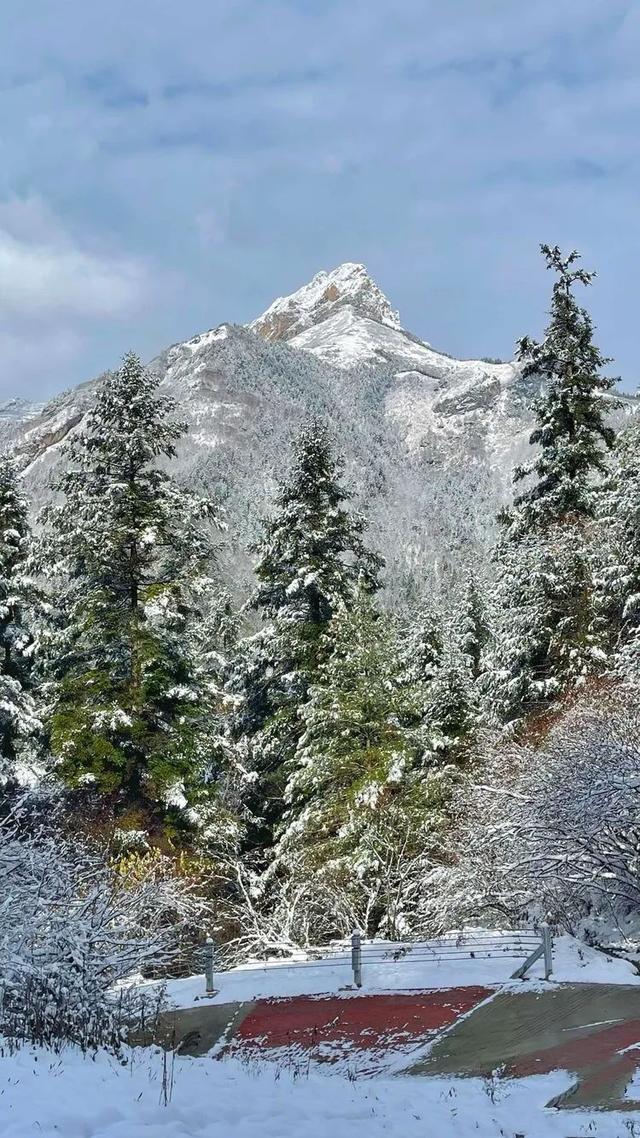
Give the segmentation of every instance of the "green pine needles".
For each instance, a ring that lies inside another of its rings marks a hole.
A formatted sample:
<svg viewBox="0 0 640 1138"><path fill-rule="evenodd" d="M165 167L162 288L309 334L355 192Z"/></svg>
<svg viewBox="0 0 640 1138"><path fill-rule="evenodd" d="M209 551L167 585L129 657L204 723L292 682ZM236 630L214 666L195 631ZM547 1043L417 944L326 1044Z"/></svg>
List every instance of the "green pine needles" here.
<svg viewBox="0 0 640 1138"><path fill-rule="evenodd" d="M576 266L580 256L575 250L564 258L557 246L542 245L541 250L549 269L558 275L553 287L549 322L542 342L537 342L526 335L518 343L517 358L521 361L523 378L534 377L543 383L543 391L534 404L537 425L529 440L539 452L531 462L514 470L514 481L518 483L531 477L536 479L515 498L513 521L517 531L530 531L577 516L591 517L594 509L594 476L603 473L605 466L604 454L613 444L615 433L606 417L617 405L614 399L604 400L618 380L602 376L601 369L610 362L593 342L593 325L589 313L578 304L574 292L575 284L589 286L596 275Z"/></svg>
<svg viewBox="0 0 640 1138"><path fill-rule="evenodd" d="M57 585L56 608L61 635L49 648L55 680L50 728L51 744L59 775L73 787L92 786L118 803L118 810L137 809L179 826L195 787L202 782L210 745L203 711L208 695L198 676L192 652L195 630L203 620L202 581L212 581L215 559L210 528L216 516L212 503L181 489L166 470L185 427L174 419L174 402L158 393L158 383L134 355L127 355L120 370L104 379L84 428L66 446L66 468L55 484L61 499L44 511L45 536L42 553Z"/></svg>

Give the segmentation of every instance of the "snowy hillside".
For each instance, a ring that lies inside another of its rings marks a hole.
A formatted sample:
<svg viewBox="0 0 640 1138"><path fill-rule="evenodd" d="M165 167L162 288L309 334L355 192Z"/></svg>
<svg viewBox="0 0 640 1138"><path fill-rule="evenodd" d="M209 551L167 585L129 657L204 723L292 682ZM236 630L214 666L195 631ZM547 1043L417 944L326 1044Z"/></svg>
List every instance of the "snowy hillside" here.
<svg viewBox="0 0 640 1138"><path fill-rule="evenodd" d="M346 477L369 515L372 541L386 559L395 588L403 595L423 589L433 571L440 580L451 562L483 550L492 539L493 517L509 493L512 465L527 453L532 385L523 382L516 365L452 359L403 329L398 314L362 266L347 263L328 273L322 272L289 297L280 298L248 327L224 324L164 350L150 365L176 400L190 432L181 445L179 463L184 479L212 493L226 508L229 527L221 557L223 569L243 593L251 573L245 549L255 536L259 518L270 506L274 482L286 461L291 434L310 413L329 419L346 462ZM80 423L93 397L95 380L60 395L44 407L22 408L17 400L0 409L0 432L6 419L5 439L15 444L25 473L25 484L36 506L46 499L51 472L60 460L60 444Z"/></svg>
<svg viewBox="0 0 640 1138"><path fill-rule="evenodd" d="M0 403L0 445L5 446L10 445L15 437L20 433L26 423L31 419L37 418L42 412L45 404L32 403L19 397L15 397Z"/></svg>

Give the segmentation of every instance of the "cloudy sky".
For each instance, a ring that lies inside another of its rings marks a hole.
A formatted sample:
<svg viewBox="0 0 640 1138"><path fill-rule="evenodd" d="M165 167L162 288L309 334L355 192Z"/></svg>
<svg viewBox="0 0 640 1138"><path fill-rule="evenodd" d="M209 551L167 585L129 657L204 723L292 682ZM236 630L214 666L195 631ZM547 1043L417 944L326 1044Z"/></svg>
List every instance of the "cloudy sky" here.
<svg viewBox="0 0 640 1138"><path fill-rule="evenodd" d="M346 260L363 261L400 312L406 326L453 354L510 356L515 336L541 331L549 283L536 249L540 241L578 247L600 275L589 296L601 343L629 388L637 387L638 253L640 230L640 4L633 0L233 0L3 0L0 15L0 394L42 397L112 366L130 346L148 358L163 347L225 320L244 322L318 271Z"/></svg>

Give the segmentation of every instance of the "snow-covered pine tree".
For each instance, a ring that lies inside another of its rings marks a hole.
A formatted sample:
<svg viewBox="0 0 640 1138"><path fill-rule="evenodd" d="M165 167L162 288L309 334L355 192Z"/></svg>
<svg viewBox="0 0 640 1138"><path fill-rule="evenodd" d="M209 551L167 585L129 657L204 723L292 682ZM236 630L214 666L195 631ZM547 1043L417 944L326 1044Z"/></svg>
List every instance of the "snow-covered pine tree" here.
<svg viewBox="0 0 640 1138"><path fill-rule="evenodd" d="M294 443L291 470L276 496L274 515L264 523L264 533L256 548L258 585L248 605L269 618L269 624L240 647L237 666L228 686L239 695L231 731L253 772L246 808L255 821L250 828L250 843L261 847L270 844L273 827L283 813L284 765L293 757L301 730L299 710L306 701L308 688L329 643L322 637L339 605L351 607L359 590L372 593L378 588L381 559L366 546L363 537L366 524L363 515L347 507L351 496L342 484L343 462L334 456L327 426L315 419L306 425Z"/></svg>
<svg viewBox="0 0 640 1138"><path fill-rule="evenodd" d="M640 424L635 419L617 436L610 470L598 498L598 515L601 550L598 567L598 587L597 591L599 623L603 630L606 650L612 655L615 670L638 679L640 675Z"/></svg>
<svg viewBox="0 0 640 1138"><path fill-rule="evenodd" d="M480 680L490 716L500 722L509 722L525 714L541 702L559 693L559 679L549 673L549 650L557 614L551 607L546 572L550 568L554 580L556 575L547 558L545 540L534 534L523 535L517 542L503 539L496 552L496 577L493 600L494 618L493 637L486 655L486 669Z"/></svg>
<svg viewBox="0 0 640 1138"><path fill-rule="evenodd" d="M486 681L493 710L500 709L503 718L518 719L535 704L584 679L603 665L596 627L592 556L593 519L598 478L605 469L605 452L614 442L614 432L607 422L607 413L617 405L613 398L605 399L616 381L600 374L608 361L593 342L593 324L587 311L578 305L573 290L575 283L589 285L595 275L575 266L579 255L574 251L564 258L557 247L541 246L548 268L556 273L548 326L541 344L524 336L517 347L523 376L540 378L545 385L534 406L537 423L529 441L538 450L531 462L514 470L515 483L525 482L525 488L516 496L513 507L502 514L504 530L495 552L497 602L492 659Z"/></svg>
<svg viewBox="0 0 640 1138"><path fill-rule="evenodd" d="M432 606L422 603L417 610L401 621L401 642L399 647L401 680L410 684L429 685L441 669L444 649L442 616L434 611Z"/></svg>
<svg viewBox="0 0 640 1138"><path fill-rule="evenodd" d="M467 659L453 641L445 647L440 668L424 693L421 730L425 753L442 762L462 761L470 737L477 726L479 717L477 695L472 674Z"/></svg>
<svg viewBox="0 0 640 1138"><path fill-rule="evenodd" d="M472 572L468 572L465 577L463 589L453 615L453 639L457 649L470 670L474 682L478 679L482 670L482 659L490 639L489 623L484 598L475 576Z"/></svg>
<svg viewBox="0 0 640 1138"><path fill-rule="evenodd" d="M27 503L19 489L15 465L9 457L3 456L0 460L0 787L30 780L36 760L37 740L42 728L33 695L31 677L34 654L34 636L28 620L29 597L32 590L26 574L26 561L29 550L30 534L27 516Z"/></svg>
<svg viewBox="0 0 640 1138"><path fill-rule="evenodd" d="M594 510L594 476L605 472L605 452L613 446L615 432L607 422L607 414L617 405L614 399L604 400L618 380L600 374L609 361L593 342L593 324L589 313L578 304L573 289L575 284L590 285L596 274L576 267L579 255L575 250L564 258L557 246L541 245L548 268L558 275L553 287L549 321L542 343L525 336L519 341L517 355L522 364L522 378L534 377L543 381L544 387L534 406L537 424L529 439L538 452L531 462L515 469L513 478L516 483L535 477L515 498L514 510L508 520L516 532L538 531L574 518L592 517Z"/></svg>
<svg viewBox="0 0 640 1138"><path fill-rule="evenodd" d="M117 814L178 829L197 817L190 804L200 798L211 745L207 721L207 689L194 664L190 645L204 612L198 592L203 580L209 581L214 555L210 526L215 519L213 504L179 488L165 468L185 427L173 419L174 402L158 393L158 382L131 353L118 371L104 379L84 429L67 444L65 469L55 484L61 499L45 509L41 562L48 575L62 635L48 647L54 685L49 729L58 772L72 787L91 786L109 796Z"/></svg>
<svg viewBox="0 0 640 1138"><path fill-rule="evenodd" d="M471 659L463 652L457 623L424 602L415 614L400 622L398 647L399 665L396 682L413 693L405 711L412 717L404 722L419 733L424 754L445 761L453 761L461 755L466 741L477 721L477 712Z"/></svg>
<svg viewBox="0 0 640 1138"><path fill-rule="evenodd" d="M425 867L436 848L453 774L452 768L424 756L420 730L405 725L415 720L422 695L420 685L410 686L397 680L400 657L397 630L392 621L375 609L369 597L363 595L353 610L339 609L326 632L327 655L319 665L301 714L303 729L289 773L285 796L287 807L275 849L274 870L320 880L351 897L370 933L383 929L391 935L408 926L410 910L418 901L414 872L417 859Z"/></svg>
<svg viewBox="0 0 640 1138"><path fill-rule="evenodd" d="M342 486L343 462L333 454L328 428L319 420L312 420L294 441L292 469L276 498L274 516L265 522L263 538L256 547L258 558L255 571L259 584L251 600L251 606L282 622L307 627L314 636L328 624L338 604L351 602L358 587L373 592L379 587L381 559L366 546L363 539L366 521L363 515L346 507L352 495Z"/></svg>

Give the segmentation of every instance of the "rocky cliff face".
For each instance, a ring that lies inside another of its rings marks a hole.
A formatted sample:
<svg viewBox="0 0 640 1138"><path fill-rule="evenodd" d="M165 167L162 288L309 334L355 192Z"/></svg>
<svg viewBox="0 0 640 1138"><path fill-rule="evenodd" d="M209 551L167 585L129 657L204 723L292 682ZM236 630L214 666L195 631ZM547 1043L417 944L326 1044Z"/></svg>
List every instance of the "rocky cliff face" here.
<svg viewBox="0 0 640 1138"><path fill-rule="evenodd" d="M289 296L277 299L263 314L250 324L250 328L269 340L292 340L301 333L324 322L343 310L349 310L355 315L366 318L395 329L401 330L400 318L377 285L369 276L365 267L361 264L345 263L329 273L321 271L307 284Z"/></svg>
<svg viewBox="0 0 640 1138"><path fill-rule="evenodd" d="M441 582L456 562L478 555L492 539L494 515L509 493L511 467L525 455L531 424L532 386L524 383L516 365L452 359L403 329L398 314L361 265L345 264L330 273L323 272L291 296L279 299L248 327L224 324L165 350L150 363L190 427L179 452L178 469L184 479L215 496L227 512L228 530L221 549L222 572L241 594L251 577L247 545L255 536L260 517L269 509L275 482L286 462L291 435L310 413L329 419L346 462L346 476L370 519L371 539L387 559L390 589L404 598ZM42 408L5 405L5 441L13 445L24 469L25 485L37 506L46 498L51 473L60 462L63 440L80 425L92 400L97 380L60 395Z"/></svg>

